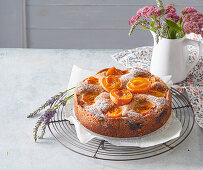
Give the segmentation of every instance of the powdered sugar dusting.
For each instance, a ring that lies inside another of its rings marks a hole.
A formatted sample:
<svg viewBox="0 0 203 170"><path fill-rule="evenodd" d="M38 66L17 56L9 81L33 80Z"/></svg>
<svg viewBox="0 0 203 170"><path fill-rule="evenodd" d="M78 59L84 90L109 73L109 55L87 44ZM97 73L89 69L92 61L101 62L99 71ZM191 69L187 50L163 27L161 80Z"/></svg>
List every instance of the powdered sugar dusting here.
<svg viewBox="0 0 203 170"><path fill-rule="evenodd" d="M102 93L98 96L95 98L95 104L94 104L90 106L86 106L85 109L85 110L89 111L94 114L100 117L104 117L104 113L105 113L110 109L114 106L112 105L114 105L109 96L109 93L105 92Z"/></svg>
<svg viewBox="0 0 203 170"><path fill-rule="evenodd" d="M133 107L138 106L140 101L144 101L148 102L147 101L155 105L156 105L156 107L154 111L152 112L157 112L166 105L166 99L162 97L157 97L147 94L134 94L133 97L132 101L127 105L124 105L123 107L123 111L122 115L125 116L132 117L132 115L136 116L137 114L142 115L138 113L133 109L135 108Z"/></svg>
<svg viewBox="0 0 203 170"><path fill-rule="evenodd" d="M134 110L130 110L126 111L126 113L127 114L130 121L130 122L134 123L141 122L143 119L143 115L135 112Z"/></svg>
<svg viewBox="0 0 203 170"><path fill-rule="evenodd" d="M162 83L158 82L154 82L151 86L151 88L149 89L161 91L163 92L166 91L167 87L167 86Z"/></svg>
<svg viewBox="0 0 203 170"><path fill-rule="evenodd" d="M85 92L99 92L97 93L104 91L102 87L97 85L91 84L89 84L85 82L79 82L76 86L76 94L81 94Z"/></svg>
<svg viewBox="0 0 203 170"><path fill-rule="evenodd" d="M134 77L139 77L137 76L144 77L151 76L151 73L147 71L140 68L134 67L136 68L132 68L130 72Z"/></svg>
<svg viewBox="0 0 203 170"><path fill-rule="evenodd" d="M130 79L134 78L135 77L131 74L130 73L126 74L122 76L121 77L120 79L122 83L122 87L125 88L126 88L126 86Z"/></svg>
<svg viewBox="0 0 203 170"><path fill-rule="evenodd" d="M166 105L166 99L163 97L156 97L151 95L147 95L148 101L155 105L156 105L156 107L155 112L162 108Z"/></svg>
<svg viewBox="0 0 203 170"><path fill-rule="evenodd" d="M125 88L129 80L133 79L131 78L140 77L146 77L151 75L152 74L147 71L140 68L131 68L133 69L129 69L129 73L121 76L120 80L122 81L123 88Z"/></svg>

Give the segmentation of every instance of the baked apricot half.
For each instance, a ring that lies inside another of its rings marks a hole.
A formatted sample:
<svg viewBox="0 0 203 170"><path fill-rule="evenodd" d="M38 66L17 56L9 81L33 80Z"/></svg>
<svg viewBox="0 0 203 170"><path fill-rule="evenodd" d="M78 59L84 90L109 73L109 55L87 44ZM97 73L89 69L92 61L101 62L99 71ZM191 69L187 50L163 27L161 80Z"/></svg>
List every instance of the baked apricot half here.
<svg viewBox="0 0 203 170"><path fill-rule="evenodd" d="M140 114L145 115L149 113L157 107L153 104L147 101L139 101L139 102L134 108L134 110L138 113L142 113Z"/></svg>
<svg viewBox="0 0 203 170"><path fill-rule="evenodd" d="M164 97L165 96L165 92L163 92L155 90L149 90L149 94L157 97Z"/></svg>
<svg viewBox="0 0 203 170"><path fill-rule="evenodd" d="M156 81L155 77L150 77L149 80L151 83L152 85L155 81L156 83Z"/></svg>
<svg viewBox="0 0 203 170"><path fill-rule="evenodd" d="M138 78L134 78L130 80L127 84L127 89L133 93L147 93L145 92L149 91L150 87L151 87L151 83L147 78L137 77Z"/></svg>
<svg viewBox="0 0 203 170"><path fill-rule="evenodd" d="M99 85L99 83L98 79L92 76L91 76L87 78L82 81L85 82L89 84Z"/></svg>
<svg viewBox="0 0 203 170"><path fill-rule="evenodd" d="M123 70L117 69L114 67L110 68L109 68L106 73L107 76L112 75L122 75L128 73L128 70Z"/></svg>
<svg viewBox="0 0 203 170"><path fill-rule="evenodd" d="M98 93L90 92L86 92L86 93L82 95L82 99L85 104L90 105L94 104L95 103L95 99L99 94Z"/></svg>
<svg viewBox="0 0 203 170"><path fill-rule="evenodd" d="M111 90L110 93L110 97L112 101L116 104L120 106L127 104L130 102L131 102L131 101L133 97L132 93L128 90L126 89L118 90L120 89L113 89L115 90Z"/></svg>
<svg viewBox="0 0 203 170"><path fill-rule="evenodd" d="M108 111L106 115L107 115L107 117L111 118L115 118L123 116L122 115L122 108L113 107L113 108Z"/></svg>
<svg viewBox="0 0 203 170"><path fill-rule="evenodd" d="M101 83L103 88L107 91L109 92L114 89L120 89L122 87L122 83L120 79L119 78L112 75L102 78L102 83Z"/></svg>

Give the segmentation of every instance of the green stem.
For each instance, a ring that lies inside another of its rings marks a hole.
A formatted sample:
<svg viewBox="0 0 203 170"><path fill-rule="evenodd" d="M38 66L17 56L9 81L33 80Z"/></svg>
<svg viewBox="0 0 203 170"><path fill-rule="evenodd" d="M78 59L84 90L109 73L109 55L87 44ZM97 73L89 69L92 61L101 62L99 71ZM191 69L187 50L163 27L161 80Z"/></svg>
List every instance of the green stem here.
<svg viewBox="0 0 203 170"><path fill-rule="evenodd" d="M64 99L59 101L59 103L58 103L55 105L54 105L53 109L57 109L62 105L60 104L65 103L69 100L75 95L73 94L69 96Z"/></svg>
<svg viewBox="0 0 203 170"><path fill-rule="evenodd" d="M43 119L43 115L41 115L41 116L38 120L33 131L33 136L36 143L37 140L37 133L39 128L42 123Z"/></svg>
<svg viewBox="0 0 203 170"><path fill-rule="evenodd" d="M49 101L46 102L36 110L28 115L27 114L27 118L30 118L36 116L37 114L48 106L50 105L46 103ZM68 89L63 92L61 92L55 96L59 96L63 97L65 93L75 88L75 87Z"/></svg>

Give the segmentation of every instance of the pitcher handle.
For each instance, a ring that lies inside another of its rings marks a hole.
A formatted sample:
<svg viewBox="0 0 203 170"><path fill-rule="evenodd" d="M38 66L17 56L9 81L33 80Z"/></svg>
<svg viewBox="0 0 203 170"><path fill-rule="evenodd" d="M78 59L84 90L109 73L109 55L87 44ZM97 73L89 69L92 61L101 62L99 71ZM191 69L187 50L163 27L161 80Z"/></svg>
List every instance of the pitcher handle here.
<svg viewBox="0 0 203 170"><path fill-rule="evenodd" d="M193 40L186 38L184 41L185 45L193 45L199 47L199 53L197 57L195 59L192 64L190 64L186 67L187 75L193 67L197 64L199 60L202 55L202 43L200 41L194 40Z"/></svg>

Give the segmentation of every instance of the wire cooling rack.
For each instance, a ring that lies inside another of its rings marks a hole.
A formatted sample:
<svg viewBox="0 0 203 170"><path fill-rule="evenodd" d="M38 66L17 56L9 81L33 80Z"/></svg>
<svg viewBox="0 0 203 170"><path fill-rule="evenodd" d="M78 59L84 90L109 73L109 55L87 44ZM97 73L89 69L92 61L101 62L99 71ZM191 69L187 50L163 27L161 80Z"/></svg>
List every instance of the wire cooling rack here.
<svg viewBox="0 0 203 170"><path fill-rule="evenodd" d="M188 136L192 130L194 125L194 116L192 107L190 103L185 96L173 88L171 88L172 98L172 108L177 117L180 121L182 125L182 130L180 136L177 138L169 141L165 143L150 147L145 148L124 146L117 146L113 145L106 141L97 139L95 138L85 144L81 143L80 142L77 137L74 125L64 118L63 107L60 108L50 122L48 126L51 133L58 142L59 142L66 148L81 155L96 159L108 160L115 161L121 161L138 160L153 157L164 153L169 151L173 149L183 142Z"/></svg>

